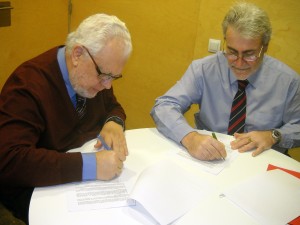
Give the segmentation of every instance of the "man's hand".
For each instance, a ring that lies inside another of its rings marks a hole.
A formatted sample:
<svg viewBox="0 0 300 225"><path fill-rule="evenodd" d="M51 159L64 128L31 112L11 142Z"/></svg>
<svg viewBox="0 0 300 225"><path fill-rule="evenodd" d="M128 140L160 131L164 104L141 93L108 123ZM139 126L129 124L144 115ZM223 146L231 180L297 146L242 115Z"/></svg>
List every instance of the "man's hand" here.
<svg viewBox="0 0 300 225"><path fill-rule="evenodd" d="M256 156L263 152L264 151L270 149L275 142L275 141L272 137L272 131L251 131L253 132L238 134L240 133L234 133L235 140L230 143L233 150L237 150L240 152L244 152L255 149L252 154L252 156Z"/></svg>
<svg viewBox="0 0 300 225"><path fill-rule="evenodd" d="M126 160L126 156L128 156L128 151L125 136L123 131L123 127L113 121L109 121L104 125L102 131L101 129L100 135L102 136L106 143L112 150L106 151L101 151L96 153L97 167L97 179L104 180L108 180L113 178L121 174L123 166L123 162ZM102 148L102 143L98 140L94 147L97 148Z"/></svg>
<svg viewBox="0 0 300 225"><path fill-rule="evenodd" d="M207 135L203 135L196 132L191 132L184 137L181 142L192 156L198 159L203 160L213 160L217 159L226 158L226 152L224 144L215 139L211 136Z"/></svg>
<svg viewBox="0 0 300 225"><path fill-rule="evenodd" d="M125 157L128 156L128 150L126 141L122 126L112 121L108 121L103 127L100 133L100 134L103 138L108 146L113 150L122 154L123 156L123 158L127 158ZM100 148L102 147L102 143L98 140L94 147L96 148ZM124 161L126 159L122 160Z"/></svg>
<svg viewBox="0 0 300 225"><path fill-rule="evenodd" d="M123 166L123 161L120 159L119 154L114 151L110 151L104 150L96 153L97 174L97 179L102 180L109 180L121 174Z"/></svg>

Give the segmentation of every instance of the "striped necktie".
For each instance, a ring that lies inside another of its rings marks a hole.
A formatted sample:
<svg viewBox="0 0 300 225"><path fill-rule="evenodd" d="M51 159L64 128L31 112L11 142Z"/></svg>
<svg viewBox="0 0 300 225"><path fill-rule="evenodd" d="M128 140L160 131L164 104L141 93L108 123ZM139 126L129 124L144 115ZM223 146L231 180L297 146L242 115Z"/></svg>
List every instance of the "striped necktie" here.
<svg viewBox="0 0 300 225"><path fill-rule="evenodd" d="M76 111L79 118L80 119L82 119L84 116L86 112L86 98L80 96L76 94Z"/></svg>
<svg viewBox="0 0 300 225"><path fill-rule="evenodd" d="M238 90L234 98L232 105L229 123L228 128L228 135L232 135L237 132L239 133L243 133L244 131L245 122L246 118L246 109L247 99L245 89L248 84L248 80L238 80Z"/></svg>

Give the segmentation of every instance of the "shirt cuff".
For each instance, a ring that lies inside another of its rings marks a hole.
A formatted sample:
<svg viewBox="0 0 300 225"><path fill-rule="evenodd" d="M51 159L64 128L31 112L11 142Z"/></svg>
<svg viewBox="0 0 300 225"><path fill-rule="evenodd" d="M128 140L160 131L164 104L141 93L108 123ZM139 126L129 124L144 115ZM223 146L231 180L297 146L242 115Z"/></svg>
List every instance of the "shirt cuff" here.
<svg viewBox="0 0 300 225"><path fill-rule="evenodd" d="M97 171L96 164L96 157L95 153L82 153L83 166L82 173L82 180L95 180L96 178L96 169Z"/></svg>

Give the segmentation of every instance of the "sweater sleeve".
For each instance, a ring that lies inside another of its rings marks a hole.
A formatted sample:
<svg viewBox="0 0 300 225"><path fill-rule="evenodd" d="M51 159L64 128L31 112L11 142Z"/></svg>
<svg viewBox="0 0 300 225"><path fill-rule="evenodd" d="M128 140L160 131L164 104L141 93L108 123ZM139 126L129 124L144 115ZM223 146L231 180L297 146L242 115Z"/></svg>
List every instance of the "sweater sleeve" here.
<svg viewBox="0 0 300 225"><path fill-rule="evenodd" d="M61 120L57 120L57 110L52 106L63 104L58 102L52 102L51 98L47 101L42 97L47 91L49 96L53 96L58 92L61 101L64 102L64 96L55 88L49 93L50 88L43 82L46 81L51 85L38 69L28 69L28 64L25 64L19 69L8 79L1 92L0 99L0 186L9 186L30 187L45 186L77 181L82 180L82 158L80 153L65 153L72 142L78 138L69 130L76 130L69 121L75 121L74 116L68 110L67 103L64 107L65 114ZM65 121L64 128L60 127L63 119ZM70 107L73 111L71 104Z"/></svg>

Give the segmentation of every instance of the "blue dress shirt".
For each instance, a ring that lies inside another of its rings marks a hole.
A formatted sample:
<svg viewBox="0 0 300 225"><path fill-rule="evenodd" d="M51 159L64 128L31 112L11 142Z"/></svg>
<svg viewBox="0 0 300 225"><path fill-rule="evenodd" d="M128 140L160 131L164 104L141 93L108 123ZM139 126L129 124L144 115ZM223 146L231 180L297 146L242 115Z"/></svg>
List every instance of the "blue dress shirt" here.
<svg viewBox="0 0 300 225"><path fill-rule="evenodd" d="M195 115L195 120L196 128L223 133L227 133L228 124L232 102L233 98L237 91L238 85L236 78L228 65L226 57L221 52L204 58L193 61L181 79L169 90L162 96L157 98L151 113L159 131L179 144L183 137L189 133L196 130L188 124L183 114L189 109L192 104L198 104L200 110ZM248 78L250 84L246 87L247 101L247 109L245 127L245 132L253 131L277 129L282 133L282 139L278 146L277 150L283 152L288 148L294 147L300 145L300 76L285 64L265 54L262 64L258 70Z"/></svg>
<svg viewBox="0 0 300 225"><path fill-rule="evenodd" d="M63 76L64 81L69 95L72 102L74 106L75 109L76 107L76 93L73 88L70 82L65 57L65 47L61 47L63 48L59 48L57 56L58 63ZM83 166L82 177L83 180L92 180L96 179L96 158L95 153L82 153Z"/></svg>

